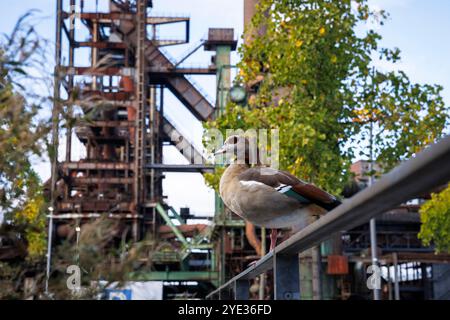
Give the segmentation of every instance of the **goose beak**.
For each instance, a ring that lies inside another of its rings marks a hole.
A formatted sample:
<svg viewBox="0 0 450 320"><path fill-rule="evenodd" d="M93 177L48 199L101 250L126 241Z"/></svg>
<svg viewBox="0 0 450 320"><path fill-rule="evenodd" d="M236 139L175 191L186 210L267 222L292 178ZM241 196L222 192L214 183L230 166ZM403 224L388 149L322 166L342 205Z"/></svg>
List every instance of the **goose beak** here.
<svg viewBox="0 0 450 320"><path fill-rule="evenodd" d="M214 153L215 156L226 153L226 149L222 146L221 148Z"/></svg>

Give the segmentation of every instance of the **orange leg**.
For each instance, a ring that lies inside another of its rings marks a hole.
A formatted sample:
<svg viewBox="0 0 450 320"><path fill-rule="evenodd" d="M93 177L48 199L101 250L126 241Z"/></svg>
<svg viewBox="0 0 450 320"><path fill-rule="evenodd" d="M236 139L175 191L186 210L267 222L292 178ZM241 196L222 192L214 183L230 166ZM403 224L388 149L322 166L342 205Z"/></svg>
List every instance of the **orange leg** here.
<svg viewBox="0 0 450 320"><path fill-rule="evenodd" d="M270 247L270 251L274 251L272 250L276 247L277 241L277 231L276 229L272 229L271 232L270 238L271 242Z"/></svg>

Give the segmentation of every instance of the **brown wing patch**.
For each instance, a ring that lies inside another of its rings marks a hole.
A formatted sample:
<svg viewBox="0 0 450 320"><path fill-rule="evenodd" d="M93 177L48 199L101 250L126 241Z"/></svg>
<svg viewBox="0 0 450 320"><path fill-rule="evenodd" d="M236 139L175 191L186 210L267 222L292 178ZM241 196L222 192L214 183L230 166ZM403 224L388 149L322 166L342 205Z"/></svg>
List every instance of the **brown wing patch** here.
<svg viewBox="0 0 450 320"><path fill-rule="evenodd" d="M263 183L268 186L275 188L279 187L281 185L287 185L292 187L292 190L312 202L328 210L336 206L340 203L335 197L321 189L311 184L304 182L288 172L284 171L281 171L269 168L250 168L242 172L238 177L240 181L255 181ZM266 170L265 174L262 173L262 170Z"/></svg>
<svg viewBox="0 0 450 320"><path fill-rule="evenodd" d="M300 180L294 176L286 172L280 171L274 169L268 168L250 168L241 173L238 177L240 181L255 181L263 183L268 186L275 188L281 185L288 185L293 186L304 182Z"/></svg>
<svg viewBox="0 0 450 320"><path fill-rule="evenodd" d="M314 201L317 201L325 203L331 203L335 201L337 199L331 195L319 188L311 184L298 184L292 187L294 191L303 196Z"/></svg>

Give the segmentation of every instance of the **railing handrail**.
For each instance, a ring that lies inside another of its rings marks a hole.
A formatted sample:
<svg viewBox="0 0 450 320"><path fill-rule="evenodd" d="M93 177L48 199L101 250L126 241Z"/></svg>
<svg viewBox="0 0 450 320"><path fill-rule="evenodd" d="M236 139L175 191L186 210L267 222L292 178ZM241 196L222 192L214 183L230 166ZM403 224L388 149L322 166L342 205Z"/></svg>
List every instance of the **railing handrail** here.
<svg viewBox="0 0 450 320"><path fill-rule="evenodd" d="M371 186L363 190L315 222L309 225L279 245L271 252L262 258L254 265L233 278L208 295L207 298L212 298L224 290L243 280L249 280L262 273L272 269L277 257L295 255L316 245L328 239L334 234L357 226L367 222L377 215L421 194L446 183L450 180L450 136L446 136L435 144L428 147L415 157L403 163L384 176Z"/></svg>

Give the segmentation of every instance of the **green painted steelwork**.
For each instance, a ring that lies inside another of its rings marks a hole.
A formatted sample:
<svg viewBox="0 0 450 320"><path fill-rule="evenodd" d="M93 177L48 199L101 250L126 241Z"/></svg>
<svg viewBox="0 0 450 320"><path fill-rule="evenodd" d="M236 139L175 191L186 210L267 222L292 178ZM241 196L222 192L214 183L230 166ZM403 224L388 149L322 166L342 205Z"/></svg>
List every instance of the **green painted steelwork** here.
<svg viewBox="0 0 450 320"><path fill-rule="evenodd" d="M231 71L229 67L230 65L230 59L231 47L228 45L217 45L216 48L216 56L217 78L217 99L216 103L217 117L224 113L231 85Z"/></svg>
<svg viewBox="0 0 450 320"><path fill-rule="evenodd" d="M214 221L215 226L226 227L245 227L245 221L243 220L237 220L227 219L225 220L220 220Z"/></svg>
<svg viewBox="0 0 450 320"><path fill-rule="evenodd" d="M205 237L200 237L193 239L189 243L182 233L173 222L171 218L168 214L160 203L156 204L156 209L166 223L172 230L176 236L180 241L183 245L180 254L180 260L182 261L186 259L190 254L192 249L201 249L208 250L213 248L213 245L209 243L201 243ZM177 217L182 221L181 217L176 212L173 208L170 208L171 212Z"/></svg>
<svg viewBox="0 0 450 320"><path fill-rule="evenodd" d="M299 266L300 288L300 300L313 300L313 282L312 259L312 253L310 248L308 251L302 252L299 256Z"/></svg>
<svg viewBox="0 0 450 320"><path fill-rule="evenodd" d="M185 222L181 217L172 206L171 208L170 206L169 210L177 221L179 221L180 224L184 224Z"/></svg>
<svg viewBox="0 0 450 320"><path fill-rule="evenodd" d="M171 219L160 203L156 203L156 209L161 216L169 227L170 227L178 239L187 247L189 244L184 236L181 232L175 225L172 221Z"/></svg>
<svg viewBox="0 0 450 320"><path fill-rule="evenodd" d="M211 249L213 248L213 244L209 243L192 243L194 244L190 244L189 247L191 249Z"/></svg>

